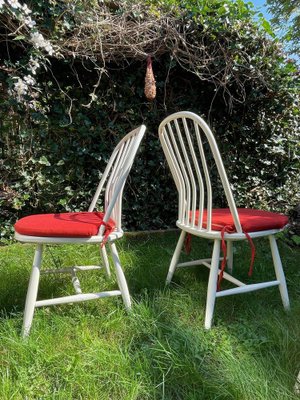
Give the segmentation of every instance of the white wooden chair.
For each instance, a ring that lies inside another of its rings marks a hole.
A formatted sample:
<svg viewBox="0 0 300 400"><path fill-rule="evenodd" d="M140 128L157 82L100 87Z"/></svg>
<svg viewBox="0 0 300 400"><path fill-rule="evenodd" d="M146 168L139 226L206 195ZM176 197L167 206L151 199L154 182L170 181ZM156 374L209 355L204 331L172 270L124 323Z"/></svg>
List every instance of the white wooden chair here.
<svg viewBox="0 0 300 400"><path fill-rule="evenodd" d="M126 281L114 241L124 236L121 226L122 200L123 189L139 146L145 132L146 127L142 125L125 136L118 144L113 152L87 212L30 215L21 219L15 224L15 238L24 243L36 243L36 248L25 306L23 326L23 336L27 336L30 331L35 308L45 306L67 303L71 303L113 296L122 296L126 309L131 309L131 301ZM104 267L108 275L111 275L105 245L108 241L112 253L112 257L115 268L119 290L104 291L97 293L82 293L79 280L76 275L76 271L85 271L103 268L97 265L89 266L76 266L68 268L54 269L40 271L42 259L43 246L49 244L99 244ZM37 301L40 273L44 274L55 273L70 273L76 294L68 296ZM104 212L94 211L104 185L106 184L104 198Z"/></svg>
<svg viewBox="0 0 300 400"><path fill-rule="evenodd" d="M219 151L213 135L209 127L200 117L193 113L184 111L173 114L163 120L159 127L159 135L161 143L178 191L179 199L177 226L182 230L179 240L172 258L167 277L167 283L170 283L176 268L203 265L210 269L207 296L205 322L205 328L210 329L212 322L215 302L215 298L247 292L278 285L285 310L289 308L289 300L285 278L277 246L276 240L274 235L288 223L288 218L281 214L258 210L248 209L237 209ZM245 284L232 276L233 253L232 242L248 239L252 249L251 270L256 252L251 238L269 237L276 278L276 280L253 284ZM214 241L212 258L179 263L179 256L185 240L186 234L194 235ZM228 208L217 209L213 207L214 189L211 183L211 170L209 162L213 161L215 174L219 176L220 184L222 188L218 187L218 191L223 190ZM238 287L220 291L220 283L223 277ZM220 259L220 248L222 244L223 256ZM229 273L225 272L226 260L228 265ZM219 270L220 260L222 265Z"/></svg>

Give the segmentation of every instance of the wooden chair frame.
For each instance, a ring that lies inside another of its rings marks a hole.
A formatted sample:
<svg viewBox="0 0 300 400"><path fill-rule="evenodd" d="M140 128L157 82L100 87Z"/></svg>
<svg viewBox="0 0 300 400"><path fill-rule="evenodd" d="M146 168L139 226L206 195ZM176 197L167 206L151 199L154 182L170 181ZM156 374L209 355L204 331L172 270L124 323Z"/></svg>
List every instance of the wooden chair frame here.
<svg viewBox="0 0 300 400"><path fill-rule="evenodd" d="M110 270L106 247L102 245L104 238L105 225L101 225L98 234L94 236L81 238L75 237L49 237L22 235L15 231L15 239L24 243L35 243L36 247L26 300L22 333L24 337L29 335L34 314L35 308L40 307L61 304L78 302L113 296L122 296L126 309L131 309L131 302L127 284L115 243L115 241L123 236L123 231L121 226L122 208L122 196L125 183L131 168L137 151L145 132L146 127L143 125L128 134L118 143L111 156L88 210L90 212L94 211L101 193L106 183L104 199L104 207L105 213L103 219L104 223L108 222L111 217L116 223L115 230L109 234L107 241L111 250L113 263L115 267L116 275L119 289L94 293L83 293L76 272L81 271L97 270L102 268L102 265L77 266L55 269L48 269L41 272L42 256L44 245L77 244L98 244L100 248L100 252L102 259L102 263L108 276L110 276ZM41 274L48 274L50 273L67 273L71 275L73 285L75 290L75 294L67 296L42 300L37 300L39 282Z"/></svg>
<svg viewBox="0 0 300 400"><path fill-rule="evenodd" d="M278 285L285 310L289 308L289 300L285 277L275 237L274 235L281 230L275 229L247 233L251 238L268 237L270 244L274 267L277 280L253 284L245 284L232 276L233 258L233 241L246 240L246 236L242 229L239 216L217 144L211 130L204 120L194 113L183 111L171 115L164 119L159 127L159 138L178 191L179 199L177 226L182 230L169 268L166 283L170 283L176 268L180 268L198 265L204 265L210 269L207 294L205 321L205 328L210 330L211 326L216 298L236 294L243 293ZM227 243L227 263L229 271L224 273L223 277L238 287L217 292L217 284L218 276L221 272L219 268L220 256L221 232L212 228L213 188L211 184L210 172L207 163L203 139L208 143L225 195L235 227L235 233L225 233L224 238ZM185 238L187 233L214 241L212 258L180 263L178 262ZM207 218L205 226L202 217L205 208L207 213ZM197 222L197 211L200 216Z"/></svg>

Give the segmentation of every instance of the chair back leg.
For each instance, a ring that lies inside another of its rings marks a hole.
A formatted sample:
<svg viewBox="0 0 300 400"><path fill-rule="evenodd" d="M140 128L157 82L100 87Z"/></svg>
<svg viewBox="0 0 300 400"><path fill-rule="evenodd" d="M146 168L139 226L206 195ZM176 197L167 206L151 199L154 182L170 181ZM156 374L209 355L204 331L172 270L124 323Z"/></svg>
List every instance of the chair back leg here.
<svg viewBox="0 0 300 400"><path fill-rule="evenodd" d="M232 274L233 272L233 242L230 240L229 239L226 243L227 249L227 268L229 273Z"/></svg>
<svg viewBox="0 0 300 400"><path fill-rule="evenodd" d="M299 396L300 394L300 370L299 373L298 373L294 387L294 393Z"/></svg>
<svg viewBox="0 0 300 400"><path fill-rule="evenodd" d="M112 251L112 256L116 272L116 275L119 288L121 292L122 297L126 310L130 311L131 307L131 301L129 292L128 287L124 273L122 269L119 257L118 252L114 243L110 243L111 253Z"/></svg>
<svg viewBox="0 0 300 400"><path fill-rule="evenodd" d="M186 234L186 232L182 230L173 255L171 261L167 276L166 280L166 284L170 284L171 281L175 271L180 255L183 245Z"/></svg>
<svg viewBox="0 0 300 400"><path fill-rule="evenodd" d="M40 275L40 270L42 259L43 245L39 243L36 247L33 264L27 294L25 306L23 323L22 334L23 337L27 337L29 335L34 313L38 290Z"/></svg>
<svg viewBox="0 0 300 400"><path fill-rule="evenodd" d="M205 319L205 329L211 329L212 321L214 310L216 296L219 267L220 253L220 239L215 239L214 242L213 252L211 262L208 285L207 296L206 308Z"/></svg>
<svg viewBox="0 0 300 400"><path fill-rule="evenodd" d="M274 266L276 277L279 282L279 288L282 300L283 305L286 310L290 310L290 304L289 299L286 282L281 260L278 249L276 240L274 235L270 235L269 238L272 255Z"/></svg>

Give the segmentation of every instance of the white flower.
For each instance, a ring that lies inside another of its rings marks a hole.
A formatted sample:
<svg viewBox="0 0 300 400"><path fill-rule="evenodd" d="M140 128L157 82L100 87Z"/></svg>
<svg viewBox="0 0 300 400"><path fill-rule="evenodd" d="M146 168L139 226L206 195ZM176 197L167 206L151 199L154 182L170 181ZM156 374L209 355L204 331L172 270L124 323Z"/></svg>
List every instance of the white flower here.
<svg viewBox="0 0 300 400"><path fill-rule="evenodd" d="M49 41L45 40L42 34L38 33L39 32L35 32L31 34L31 40L35 48L43 48L47 51L49 55L52 55L54 51L52 46Z"/></svg>
<svg viewBox="0 0 300 400"><path fill-rule="evenodd" d="M31 34L31 40L33 44L36 48L40 48L45 46L45 40L42 34L38 33L39 32L35 32Z"/></svg>
<svg viewBox="0 0 300 400"><path fill-rule="evenodd" d="M22 6L23 11L26 15L30 14L32 12L25 3L24 5L23 3L23 8Z"/></svg>
<svg viewBox="0 0 300 400"><path fill-rule="evenodd" d="M28 90L28 86L27 85L21 78L17 78L17 82L14 83L13 91L14 91L17 96L17 101L21 101L22 97L26 94Z"/></svg>
<svg viewBox="0 0 300 400"><path fill-rule="evenodd" d="M36 71L40 66L39 62L37 61L39 60L34 59L31 57L30 56L29 66L28 66L30 70L33 75L36 75Z"/></svg>
<svg viewBox="0 0 300 400"><path fill-rule="evenodd" d="M16 0L8 0L8 2L11 6L12 7L16 9L20 8L22 7L20 3Z"/></svg>
<svg viewBox="0 0 300 400"><path fill-rule="evenodd" d="M226 13L228 13L230 11L229 8L228 4L224 4L223 6Z"/></svg>
<svg viewBox="0 0 300 400"><path fill-rule="evenodd" d="M52 55L54 51L52 46L48 41L46 47L45 45L45 50L47 51L49 55Z"/></svg>
<svg viewBox="0 0 300 400"><path fill-rule="evenodd" d="M22 94L27 92L28 88L27 84L20 78L19 77L17 81L14 85L14 89L19 93Z"/></svg>
<svg viewBox="0 0 300 400"><path fill-rule="evenodd" d="M28 18L27 16L24 20L24 22L29 28L33 28L36 24L37 23L33 20L32 19L29 15Z"/></svg>
<svg viewBox="0 0 300 400"><path fill-rule="evenodd" d="M28 75L24 77L24 81L25 81L27 85L34 85L35 83L35 79L30 75Z"/></svg>

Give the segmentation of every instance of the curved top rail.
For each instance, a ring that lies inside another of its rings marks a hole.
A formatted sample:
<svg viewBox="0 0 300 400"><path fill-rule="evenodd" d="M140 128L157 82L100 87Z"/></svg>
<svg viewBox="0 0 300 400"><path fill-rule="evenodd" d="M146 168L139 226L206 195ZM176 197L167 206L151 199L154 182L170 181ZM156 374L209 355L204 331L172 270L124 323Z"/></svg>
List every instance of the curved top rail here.
<svg viewBox="0 0 300 400"><path fill-rule="evenodd" d="M213 231L212 226L212 214L213 188L211 184L211 171L208 165L209 153L206 148L208 144L216 167L235 226L237 232L241 234L242 230L236 206L221 156L214 136L209 126L201 117L194 113L187 111L182 111L170 115L163 120L159 127L159 137L179 194L179 199L178 222L194 229L209 231ZM206 220L204 223L203 216L206 212Z"/></svg>

